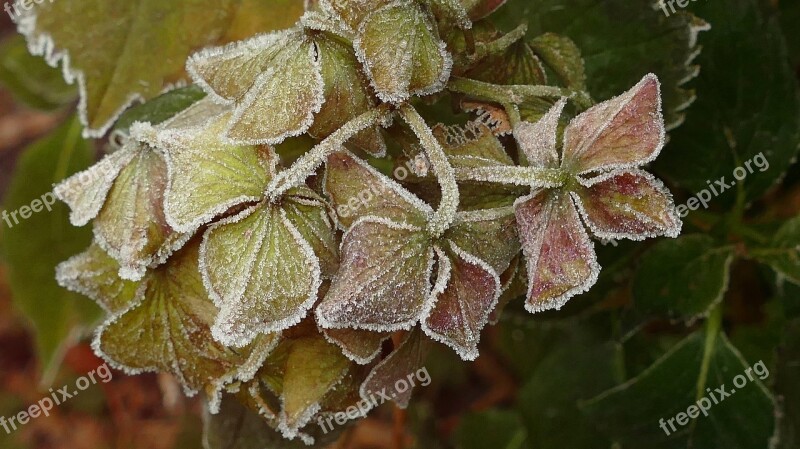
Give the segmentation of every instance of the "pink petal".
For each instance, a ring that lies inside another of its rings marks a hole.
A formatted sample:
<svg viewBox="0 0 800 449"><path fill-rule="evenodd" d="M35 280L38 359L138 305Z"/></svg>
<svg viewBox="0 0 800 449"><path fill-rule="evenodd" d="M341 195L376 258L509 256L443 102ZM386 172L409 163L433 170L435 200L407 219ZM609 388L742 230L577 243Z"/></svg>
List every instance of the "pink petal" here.
<svg viewBox="0 0 800 449"><path fill-rule="evenodd" d="M430 281L433 263L433 252L425 230L406 224L396 223L384 218L366 217L357 221L344 237L341 249L342 259L339 270L327 294L316 310L317 320L321 327L339 329L347 328L386 332L409 329L418 322L426 309L430 291Z"/></svg>
<svg viewBox="0 0 800 449"><path fill-rule="evenodd" d="M572 296L585 292L596 282L600 268L597 263L593 245L580 220L574 205L568 193L560 190L539 190L526 197L520 198L516 205L516 212L518 227L524 253L527 259L528 281L528 294L526 309L533 313L551 309L560 309Z"/></svg>
<svg viewBox="0 0 800 449"><path fill-rule="evenodd" d="M558 124L567 99L561 98L537 123L522 122L514 129L514 135L520 147L526 156L530 166L540 168L557 168L559 164L559 156L556 149Z"/></svg>
<svg viewBox="0 0 800 449"><path fill-rule="evenodd" d="M575 174L607 169L636 167L654 160L663 146L665 133L663 118L661 111L660 85L656 76L650 73L628 92L593 107L573 119L566 129L564 139L564 168Z"/></svg>
<svg viewBox="0 0 800 449"><path fill-rule="evenodd" d="M625 238L636 240L659 236L678 237L682 224L676 212L671 195L662 183L647 172L637 170L623 171L619 170L583 182L584 187L577 188L573 195L588 225L596 236L606 239L616 239Z"/></svg>
<svg viewBox="0 0 800 449"><path fill-rule="evenodd" d="M490 314L496 305L501 289L499 276L487 263L465 252L451 243L451 251L446 252L436 249L441 264L444 260L449 260L449 279L444 290L438 296L434 307L422 324L422 328L428 336L453 348L465 360L475 360L478 356L478 345L482 329L486 326Z"/></svg>

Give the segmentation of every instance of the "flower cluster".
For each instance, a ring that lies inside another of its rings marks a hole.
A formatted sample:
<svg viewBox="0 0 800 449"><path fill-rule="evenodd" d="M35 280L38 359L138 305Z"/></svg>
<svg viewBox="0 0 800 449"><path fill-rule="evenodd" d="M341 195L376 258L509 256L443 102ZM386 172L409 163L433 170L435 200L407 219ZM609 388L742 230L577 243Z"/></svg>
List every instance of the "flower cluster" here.
<svg viewBox="0 0 800 449"><path fill-rule="evenodd" d="M135 123L119 148L88 170L95 176L77 175L57 186L56 194L71 207L73 225L93 224L95 241L91 248L58 267L60 284L94 298L109 314L97 333L93 347L110 363L129 372L166 371L176 375L188 393L205 392L212 412L217 411L223 394L232 394L289 438L314 439L306 427L317 415L341 412L419 365L431 342L447 344L465 360L478 358L480 334L508 301L527 292L527 308L532 312L561 307L569 298L590 288L600 271L586 227L601 239L676 236L681 228L669 194L658 181L638 168L656 158L665 141L658 80L651 74L623 95L593 106L582 86L582 62L541 57L525 42L525 27L503 35L485 18L503 2L492 0L315 0L294 28L199 52L188 60L187 71L208 96L162 123ZM383 173L404 163L416 173L399 183ZM439 102L456 104L460 111L446 118L429 106ZM476 117L457 125L428 125L432 118L454 123L465 112ZM367 189L382 192L364 201L360 195ZM358 201L352 213L336 214L341 210ZM569 74L549 82L547 73ZM568 103L573 118L563 127ZM563 49L566 40L550 36Z"/></svg>

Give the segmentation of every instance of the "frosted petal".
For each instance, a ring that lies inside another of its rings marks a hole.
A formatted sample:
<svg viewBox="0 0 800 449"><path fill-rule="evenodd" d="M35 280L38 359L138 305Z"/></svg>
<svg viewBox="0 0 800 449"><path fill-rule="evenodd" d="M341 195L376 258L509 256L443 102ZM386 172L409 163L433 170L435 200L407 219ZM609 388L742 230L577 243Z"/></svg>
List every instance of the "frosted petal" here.
<svg viewBox="0 0 800 449"><path fill-rule="evenodd" d="M368 92L369 83L359 69L359 63L351 49L336 39L321 35L315 39L321 62L321 71L324 82L324 102L309 131L310 136L319 139L324 139L348 122L377 105ZM375 126L356 135L350 142L370 153L381 155L385 153L385 142Z"/></svg>
<svg viewBox="0 0 800 449"><path fill-rule="evenodd" d="M224 115L213 120L201 128L178 129L170 128L154 132L148 142L165 151L169 180L165 197L165 216L168 223L175 229L185 232L192 232L234 206L262 199L264 191L271 178L277 158L269 148L230 144L223 141L221 135L226 126L229 115Z"/></svg>
<svg viewBox="0 0 800 449"><path fill-rule="evenodd" d="M341 225L348 229L359 217L370 216L377 216L418 226L424 226L429 216L433 213L430 207L393 180L382 174L359 158L347 152L339 152L328 157L325 181L326 194L331 199Z"/></svg>
<svg viewBox="0 0 800 449"><path fill-rule="evenodd" d="M307 131L313 122L315 114L319 112L324 101L324 88L320 62L317 53L315 44L307 38L292 40L256 80L254 85L236 106L226 137L237 143L256 144L278 144L288 137L299 135Z"/></svg>
<svg viewBox="0 0 800 449"><path fill-rule="evenodd" d="M177 249L181 247L191 236L177 232L167 224L163 209L164 194L167 181L167 167L162 155L145 145L137 143L137 149L131 162L121 170L107 196L107 200L94 221L94 233L96 241L108 254L120 263L120 276L125 279L140 280L148 267L162 263Z"/></svg>
<svg viewBox="0 0 800 449"><path fill-rule="evenodd" d="M305 241L309 244L320 263L321 275L325 278L332 278L338 269L339 261L339 252L333 225L328 215L326 208L321 199L310 199L316 196L310 189L305 188L301 190L307 192L305 196L289 195L284 198L283 207L288 219L296 228Z"/></svg>
<svg viewBox="0 0 800 449"><path fill-rule="evenodd" d="M537 190L527 197L520 198L515 205L519 233L527 263L528 281L528 293L526 309L533 313L551 309L560 309L572 296L585 292L596 282L600 268L596 261L594 250L569 194L560 190L548 191Z"/></svg>
<svg viewBox="0 0 800 449"><path fill-rule="evenodd" d="M434 254L425 232L419 228L376 217L365 217L357 221L345 235L342 244L342 259L340 271L334 279L329 291L316 310L317 322L324 328L350 328L384 332L408 329L419 320L426 306Z"/></svg>
<svg viewBox="0 0 800 449"><path fill-rule="evenodd" d="M491 312L497 304L501 289L500 279L494 269L485 262L466 252L451 242L446 254L436 251L440 258L449 257L451 269L446 289L437 296L435 305L423 322L421 327L428 336L454 349L462 359L470 361L478 358L478 345L482 329L486 326Z"/></svg>
<svg viewBox="0 0 800 449"><path fill-rule="evenodd" d="M249 39L224 46L205 49L191 56L187 62L187 70L194 82L200 86L218 102L225 103L241 101L247 92L251 89L262 72L280 61L278 56L285 47L297 44L301 37L301 32L297 30L286 30L256 36Z"/></svg>
<svg viewBox="0 0 800 449"><path fill-rule="evenodd" d="M455 23L459 28L466 29L472 29L472 22L470 19L469 14L461 0L428 0L437 15Z"/></svg>
<svg viewBox="0 0 800 449"><path fill-rule="evenodd" d="M408 99L413 95L427 95L435 93L443 89L452 69L452 58L446 49L445 43L439 38L432 23L417 3L406 0L399 0L373 11L360 25L354 44L359 59L363 65L379 98L388 103L399 103Z"/></svg>
<svg viewBox="0 0 800 449"><path fill-rule="evenodd" d="M671 194L661 182L648 173L638 170L630 171L615 171L584 182L585 186L578 187L573 195L585 220L595 235L604 239L618 239L625 238L636 240L660 236L678 237L682 224L677 214Z"/></svg>
<svg viewBox="0 0 800 449"><path fill-rule="evenodd" d="M153 371L165 371L174 374L184 386L187 395L193 395L202 389L216 390L221 379L232 379L240 366L247 363L251 351L234 351L219 344L212 337L209 328L218 311L208 298L198 272L198 242L194 242L172 257L168 263L148 274L135 304L122 314L112 318L99 329L93 345L97 353L112 365L130 374Z"/></svg>
<svg viewBox="0 0 800 449"><path fill-rule="evenodd" d="M444 236L466 252L486 262L497 273L503 273L508 267L510 262L519 252L521 247L517 233L515 212L513 206L468 212L460 212L453 226Z"/></svg>
<svg viewBox="0 0 800 449"><path fill-rule="evenodd" d="M557 150L557 134L559 121L566 102L566 98L561 98L537 123L521 122L514 131L514 136L525 155L530 166L544 168L556 168L559 164L559 156Z"/></svg>
<svg viewBox="0 0 800 449"><path fill-rule="evenodd" d="M390 337L390 333L371 332L371 331L347 329L322 329L323 333L328 341L337 345L341 349L345 356L359 364L364 365L368 364L380 355L383 342Z"/></svg>
<svg viewBox="0 0 800 449"><path fill-rule="evenodd" d="M101 161L84 171L76 174L58 184L54 190L56 196L71 208L70 221L74 226L84 226L97 216L104 204L109 191L119 173L136 155L136 143L128 142L121 149L105 157Z"/></svg>
<svg viewBox="0 0 800 449"><path fill-rule="evenodd" d="M73 257L57 266L56 271L56 279L61 286L75 292L88 296L110 314L115 314L121 312L130 306L136 296L138 285L137 283L120 279L118 275L119 264L94 243L84 252Z"/></svg>
<svg viewBox="0 0 800 449"><path fill-rule="evenodd" d="M320 283L320 267L312 249L278 206L262 204L211 226L203 238L200 264L204 283L214 301L222 309L212 329L215 339L228 346L243 347L261 333L277 332L297 324L306 314L315 301Z"/></svg>
<svg viewBox="0 0 800 449"><path fill-rule="evenodd" d="M322 401L332 388L342 380L347 373L351 362L346 358L336 346L319 337L308 337L293 341L291 349L287 359L283 384L282 399L283 409L281 413L279 429L286 437L291 439L296 438L299 430L310 422L311 418L320 410Z"/></svg>
<svg viewBox="0 0 800 449"><path fill-rule="evenodd" d="M655 159L664 145L665 131L661 107L660 85L656 76L650 73L629 91L617 97L594 106L572 120L565 130L563 163L565 168L576 174L616 168L630 168L645 164Z"/></svg>
<svg viewBox="0 0 800 449"><path fill-rule="evenodd" d="M410 388L401 393L397 387L398 381L405 380L408 386L408 376L416 373L424 367L426 357L431 345L418 328L408 333L404 341L385 359L372 370L360 388L360 396L367 401L379 398L378 393L383 393L391 397L398 407L407 408L414 390Z"/></svg>

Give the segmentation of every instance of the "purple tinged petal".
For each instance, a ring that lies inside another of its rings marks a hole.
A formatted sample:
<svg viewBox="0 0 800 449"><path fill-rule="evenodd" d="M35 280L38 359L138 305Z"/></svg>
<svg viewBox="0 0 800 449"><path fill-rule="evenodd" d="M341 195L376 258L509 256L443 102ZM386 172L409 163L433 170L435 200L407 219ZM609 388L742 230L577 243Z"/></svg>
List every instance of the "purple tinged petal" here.
<svg viewBox="0 0 800 449"><path fill-rule="evenodd" d="M514 135L525 155L530 166L540 168L557 168L559 164L559 156L557 150L557 138L558 124L567 99L561 98L537 123L523 122L518 125L514 131Z"/></svg>

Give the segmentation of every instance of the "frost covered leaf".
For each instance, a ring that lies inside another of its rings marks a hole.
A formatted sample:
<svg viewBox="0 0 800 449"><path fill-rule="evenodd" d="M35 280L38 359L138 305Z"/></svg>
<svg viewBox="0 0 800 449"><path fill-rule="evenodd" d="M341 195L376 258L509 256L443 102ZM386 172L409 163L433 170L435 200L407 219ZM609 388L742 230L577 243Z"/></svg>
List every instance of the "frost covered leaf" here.
<svg viewBox="0 0 800 449"><path fill-rule="evenodd" d="M25 40L22 36L14 34L4 39L0 45L0 81L14 96L20 102L31 107L44 110L52 110L61 107L74 101L78 94L74 86L68 86L64 81L59 70L49 66L42 59L30 54L27 48Z"/></svg>
<svg viewBox="0 0 800 449"><path fill-rule="evenodd" d="M331 16L340 17L352 33L354 33L367 15L372 11L389 3L392 0L310 0L306 3L312 4L311 10L315 11L319 10L324 11L328 11Z"/></svg>
<svg viewBox="0 0 800 449"><path fill-rule="evenodd" d="M204 236L200 263L204 282L213 300L222 309L212 329L216 339L229 346L244 347L259 334L281 331L298 323L306 314L316 300L321 278L319 262L312 249L289 218L287 212L278 205L263 203L211 226Z"/></svg>
<svg viewBox="0 0 800 449"><path fill-rule="evenodd" d="M439 293L429 314L422 323L422 328L428 336L453 348L465 360L475 360L478 356L478 346L481 331L487 323L491 312L497 304L501 288L499 277L493 268L484 262L451 243L449 248L437 251L440 268L437 285L441 282L445 283L444 290Z"/></svg>
<svg viewBox="0 0 800 449"><path fill-rule="evenodd" d="M165 151L169 180L165 196L165 218L172 227L183 232L193 232L199 227L236 205L261 199L272 175L277 158L269 148L230 144L223 141L221 136L230 114L214 119L205 126L186 129L167 128L153 133L149 143ZM179 115L176 120L183 119Z"/></svg>
<svg viewBox="0 0 800 449"><path fill-rule="evenodd" d="M582 52L587 76L587 84L592 97L602 100L612 97L635 83L644 73L653 72L659 76L663 85L666 125L669 130L675 128L683 122L686 110L695 99L695 91L685 86L701 72L694 61L702 48L697 41L700 31L709 29L709 25L691 14L688 10L705 19L710 19L696 8L688 8L666 17L663 11L649 2L631 2L627 0L609 0L599 3L595 0L516 0L508 2L491 19L510 30L524 20L529 23L528 35L532 38L549 32L570 38ZM724 17L715 21L735 24L740 17ZM739 40L738 38L726 37L719 40L725 43ZM754 31L748 35L754 36L759 34ZM721 77L711 76L710 81ZM726 63L718 67L729 67ZM635 23L641 26L629 26Z"/></svg>
<svg viewBox="0 0 800 449"><path fill-rule="evenodd" d="M775 271L792 282L800 285L800 217L796 217L782 225L775 234L771 240L768 248L753 248L752 253L755 258L763 263L770 265Z"/></svg>
<svg viewBox="0 0 800 449"><path fill-rule="evenodd" d="M472 29L472 23L469 14L462 1L463 0L425 0L432 8L435 14L438 16L456 24L460 29Z"/></svg>
<svg viewBox="0 0 800 449"><path fill-rule="evenodd" d="M119 114L134 101L154 98L167 87L184 79L184 62L192 50L209 45L224 43L252 29L234 29L245 26L237 17L248 17L248 21L257 22L261 32L288 26L298 17L291 13L276 15L271 8L264 8L249 0L178 0L167 2L156 0L141 0L122 2L107 0L65 0L56 2L42 2L34 4L32 10L23 13L19 20L19 28L27 36L29 45L35 54L44 56L52 66L60 62L66 66L65 75L69 82L77 80L81 88L81 118L90 137L99 137L108 129ZM169 42L170 45L153 45L153 42Z"/></svg>
<svg viewBox="0 0 800 449"><path fill-rule="evenodd" d="M360 394L363 399L369 401L373 395L377 398L379 394L384 394L390 397L401 408L406 408L410 401L413 391L408 382L408 377L414 374L418 374L420 369L424 369L425 359L430 348L430 343L418 328L407 334L403 342L389 356L376 366L372 370L360 389ZM399 391L397 387L400 380L404 380L409 388L405 391Z"/></svg>
<svg viewBox="0 0 800 449"><path fill-rule="evenodd" d="M547 78L542 63L533 51L529 44L523 40L519 40L498 51L494 50L477 63L473 63L464 74L465 77L494 84L507 85L541 85L546 84ZM496 46L495 42L487 42L484 47ZM508 39L509 35L499 37L498 39Z"/></svg>
<svg viewBox="0 0 800 449"><path fill-rule="evenodd" d="M381 354L382 343L390 337L389 333L374 332L362 330L344 329L323 329L322 332L329 341L337 345L348 358L360 364L364 365L369 363Z"/></svg>
<svg viewBox="0 0 800 449"><path fill-rule="evenodd" d="M119 152L130 152L133 156L116 177L94 222L94 233L96 241L106 252L120 263L120 276L125 279L139 280L149 266L161 263L176 249L180 247L190 236L178 233L168 225L164 216L163 205L164 193L167 182L167 167L162 155L157 151L144 144L131 140ZM129 156L118 156L125 159Z"/></svg>
<svg viewBox="0 0 800 449"><path fill-rule="evenodd" d="M426 233L421 228L376 217L365 217L357 221L343 237L341 267L325 298L315 311L318 321L323 328L349 328L371 330L380 332L407 329L419 320L425 309L430 287L430 279L433 262L433 251Z"/></svg>
<svg viewBox="0 0 800 449"><path fill-rule="evenodd" d="M523 251L527 260L528 284L528 296L526 307L531 313L562 307L569 298L586 291L596 282L600 268L596 261L594 250L568 192L557 191L535 191L530 196L519 199L516 205L516 214Z"/></svg>
<svg viewBox="0 0 800 449"><path fill-rule="evenodd" d="M500 165L514 165L513 161L506 152L502 144L486 124L471 122L464 127L460 126L447 126L439 125L433 128L434 135L441 144L453 168L465 168L484 167Z"/></svg>
<svg viewBox="0 0 800 449"><path fill-rule="evenodd" d="M297 136L307 131L323 104L323 81L320 64L315 45L301 30L293 29L259 36L230 46L206 49L192 56L186 65L194 81L199 84L221 103L235 103L234 112L226 136L235 142L253 144L276 144L291 136Z"/></svg>
<svg viewBox="0 0 800 449"><path fill-rule="evenodd" d="M734 258L734 249L730 246L720 246L709 236L696 234L683 236L675 240L666 240L659 242L643 255L634 277L632 291L636 305L635 311L644 319L654 317L663 317L675 320L682 320L690 324L708 315L711 310L721 302L728 288L731 264Z"/></svg>
<svg viewBox="0 0 800 449"><path fill-rule="evenodd" d="M324 102L309 131L310 136L320 139L324 139L348 122L377 105L368 90L369 83L359 69L359 63L350 47L332 37L320 35L315 40L321 61L321 71L324 82ZM378 126L363 131L350 140L350 143L380 157L386 153L386 146Z"/></svg>
<svg viewBox="0 0 800 449"><path fill-rule="evenodd" d="M281 431L288 437L294 437L299 429L305 426L320 409L322 400L336 384L342 381L351 363L341 352L338 347L326 341L320 337L294 339L290 352L286 361L282 395L283 409L281 419Z"/></svg>
<svg viewBox="0 0 800 449"><path fill-rule="evenodd" d="M421 227L425 225L428 215L432 213L431 208L388 177L383 175L357 157L345 152L339 152L328 157L325 184L326 193L331 199L340 222L346 228L350 228L359 217L376 216L407 223Z"/></svg>
<svg viewBox="0 0 800 449"><path fill-rule="evenodd" d="M530 44L533 50L557 75L564 86L577 91L581 91L586 90L586 77L583 59L580 50L572 40L567 37L562 36L552 33L546 33L530 41Z"/></svg>
<svg viewBox="0 0 800 449"><path fill-rule="evenodd" d="M127 309L133 302L136 296L138 284L134 282L121 279L118 275L119 265L114 259L109 256L97 245L93 244L85 251L60 264L56 270L56 277L59 285L70 290L87 296L96 302L110 314L117 314Z"/></svg>
<svg viewBox="0 0 800 449"><path fill-rule="evenodd" d="M338 243L333 232L333 225L328 214L326 206L322 199L309 189L304 187L300 187L290 191L288 196L284 199L283 208L290 222L295 226L302 237L311 247L315 256L319 259L321 273L324 278L332 278L337 271L339 263L339 252Z"/></svg>
<svg viewBox="0 0 800 449"><path fill-rule="evenodd" d="M587 181L583 187L576 187L574 196L585 219L596 236L605 239L614 239L629 238L635 240L642 240L649 237L659 236L678 237L682 224L675 209L672 197L663 184L648 173L638 170L625 170L612 172Z"/></svg>
<svg viewBox="0 0 800 449"><path fill-rule="evenodd" d="M638 84L622 95L594 106L577 117L569 124L564 134L564 167L572 173L579 174L600 170L618 168L627 168L643 165L655 159L664 145L665 133L661 111L660 85L655 75L648 74Z"/></svg>
<svg viewBox="0 0 800 449"><path fill-rule="evenodd" d="M184 386L186 393L191 395L203 389L214 391L221 388L221 383L233 380L242 365L247 366L252 348L237 351L224 347L212 338L210 327L217 313L217 309L207 296L198 271L198 252L199 242L195 241L173 256L168 263L147 274L138 293L135 304L120 315L112 317L98 332L94 344L95 350L108 361L130 373L149 371L165 371L174 374ZM257 354L253 356L262 357L266 354Z"/></svg>
<svg viewBox="0 0 800 449"><path fill-rule="evenodd" d="M435 93L443 89L452 67L452 58L447 51L444 43L439 37L431 20L416 2L405 0L398 0L371 13L361 24L354 44L358 56L364 67L379 98L389 103L400 103L415 95L427 95Z"/></svg>

